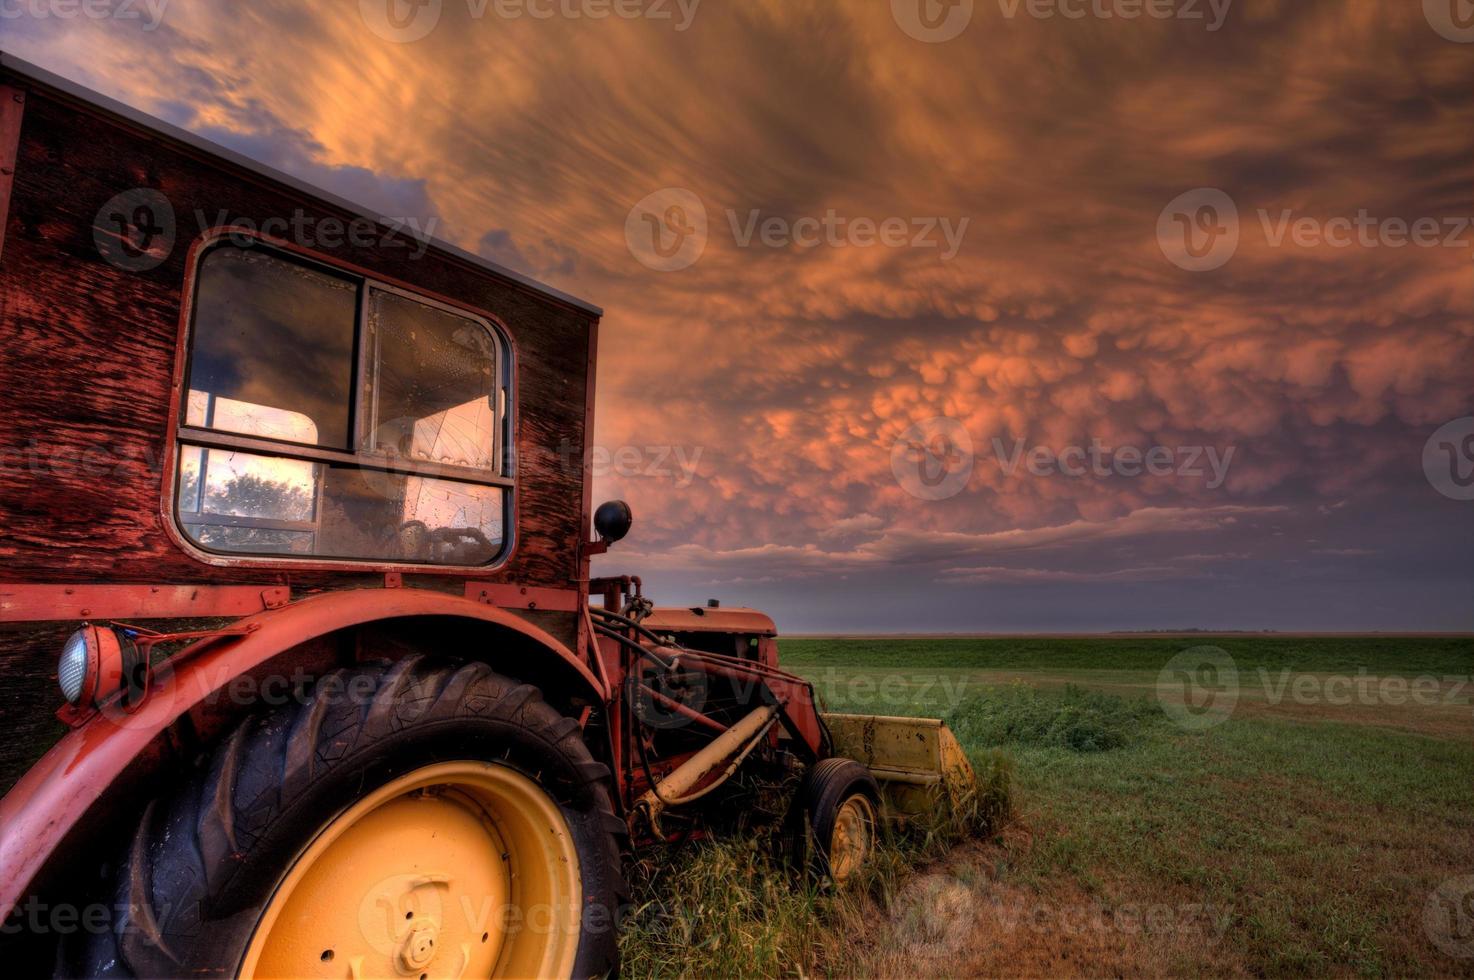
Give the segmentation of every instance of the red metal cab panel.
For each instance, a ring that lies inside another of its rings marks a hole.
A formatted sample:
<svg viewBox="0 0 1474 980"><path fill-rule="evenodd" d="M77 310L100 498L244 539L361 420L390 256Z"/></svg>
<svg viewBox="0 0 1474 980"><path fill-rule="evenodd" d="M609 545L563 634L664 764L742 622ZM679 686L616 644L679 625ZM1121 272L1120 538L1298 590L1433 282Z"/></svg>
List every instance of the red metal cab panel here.
<svg viewBox="0 0 1474 980"><path fill-rule="evenodd" d="M7 421L0 429L0 507L7 528L0 545L0 583L290 583L295 587L342 587L382 572L373 565L206 561L171 534L164 504L176 438L183 326L189 304L191 255L213 228L223 225L332 228L361 218L344 203L276 179L199 145L192 145L21 75L0 71L0 79L25 94L0 271L0 323L7 345L0 369ZM505 561L489 570L407 569L413 573L566 589L579 578L578 546L588 518L581 454L587 443L592 343L597 311L445 248L425 246L405 232L385 227L373 242L355 244L351 236L320 233L282 246L334 266L484 317L502 327L513 349L516 486L513 547ZM109 226L109 202L141 190L168 204L167 240L152 261L127 269L105 259L97 243L118 232Z"/></svg>

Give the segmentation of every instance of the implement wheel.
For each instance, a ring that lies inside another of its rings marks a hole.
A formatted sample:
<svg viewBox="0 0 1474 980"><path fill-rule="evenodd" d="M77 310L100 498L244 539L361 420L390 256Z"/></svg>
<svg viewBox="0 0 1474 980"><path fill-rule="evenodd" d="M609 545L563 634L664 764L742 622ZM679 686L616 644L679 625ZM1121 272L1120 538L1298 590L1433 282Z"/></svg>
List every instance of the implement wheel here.
<svg viewBox="0 0 1474 980"><path fill-rule="evenodd" d="M416 657L391 665L340 671L323 679L306 703L249 718L220 745L211 761L176 798L150 806L118 874L118 903L128 910L123 931L96 937L84 963L88 975L291 977L296 978L597 976L617 969L615 917L626 896L617 844L624 825L613 815L603 782L608 770L590 757L578 725L543 702L537 689L499 676L483 664L435 665Z"/></svg>
<svg viewBox="0 0 1474 980"><path fill-rule="evenodd" d="M854 760L836 757L820 761L808 773L800 793L800 800L807 812L807 820L813 844L814 870L842 887L869 863L875 851L879 829L879 788L870 771Z"/></svg>

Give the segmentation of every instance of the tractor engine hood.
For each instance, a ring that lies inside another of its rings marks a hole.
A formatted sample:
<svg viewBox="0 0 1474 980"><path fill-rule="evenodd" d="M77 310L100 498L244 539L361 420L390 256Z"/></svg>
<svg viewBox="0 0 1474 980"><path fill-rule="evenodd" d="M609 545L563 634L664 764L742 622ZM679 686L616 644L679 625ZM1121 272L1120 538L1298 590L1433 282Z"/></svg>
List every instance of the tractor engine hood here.
<svg viewBox="0 0 1474 980"><path fill-rule="evenodd" d="M657 607L641 622L644 627L658 633L726 633L770 637L777 636L776 626L770 617L756 610L744 608L699 607Z"/></svg>

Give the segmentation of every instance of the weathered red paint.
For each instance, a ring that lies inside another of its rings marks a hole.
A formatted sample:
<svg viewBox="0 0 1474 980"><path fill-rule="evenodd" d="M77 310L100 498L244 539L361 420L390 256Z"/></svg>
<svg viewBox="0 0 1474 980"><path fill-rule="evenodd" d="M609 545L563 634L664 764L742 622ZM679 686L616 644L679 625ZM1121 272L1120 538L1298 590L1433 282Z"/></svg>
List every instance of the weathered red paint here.
<svg viewBox="0 0 1474 980"><path fill-rule="evenodd" d="M0 85L0 256L2 256L11 195L19 147L20 132L24 111L25 96L23 91L13 86Z"/></svg>
<svg viewBox="0 0 1474 980"><path fill-rule="evenodd" d="M477 601L507 608L569 612L579 612L582 608L582 595L577 589L554 589L534 586L490 585L473 582L467 585L465 591L467 597Z"/></svg>
<svg viewBox="0 0 1474 980"><path fill-rule="evenodd" d="M100 619L184 618L193 617L237 617L259 612L288 600L288 591L285 587L262 585L237 586L0 584L0 622L37 622Z"/></svg>
<svg viewBox="0 0 1474 980"><path fill-rule="evenodd" d="M555 638L506 611L455 596L419 590L354 590L317 596L242 621L237 627L259 627L234 642L215 642L195 656L190 648L180 654L183 666L160 677L150 697L132 715L103 711L62 739L0 802L0 867L6 870L0 882L0 921L6 917L69 830L124 770L182 715L228 685L236 677L272 659L281 652L310 639L369 622L409 617L446 616L493 624L520 633L555 654L586 683L589 694L603 700L608 694L587 666Z"/></svg>
<svg viewBox="0 0 1474 980"><path fill-rule="evenodd" d="M694 633L699 632L732 633L759 636L777 636L775 622L765 614L753 609L716 607L657 607L642 625L656 632Z"/></svg>
<svg viewBox="0 0 1474 980"><path fill-rule="evenodd" d="M0 623L42 622L99 619L161 619L244 616L283 605L290 599L290 590L283 586L77 585L0 585ZM481 603L504 608L578 613L582 609L580 593L575 589L557 589L534 586L492 585L473 582L464 587L466 597ZM403 588L403 572L387 572L383 588Z"/></svg>

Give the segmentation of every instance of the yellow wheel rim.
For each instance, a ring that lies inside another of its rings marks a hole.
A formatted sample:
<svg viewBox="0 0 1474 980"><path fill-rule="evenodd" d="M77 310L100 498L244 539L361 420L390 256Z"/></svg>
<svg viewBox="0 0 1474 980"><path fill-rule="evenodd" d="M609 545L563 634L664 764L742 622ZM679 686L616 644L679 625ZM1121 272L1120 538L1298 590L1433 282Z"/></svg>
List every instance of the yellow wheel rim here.
<svg viewBox="0 0 1474 980"><path fill-rule="evenodd" d="M565 819L554 800L530 778L505 766L469 761L438 764L407 774L363 798L325 827L294 863L267 904L239 969L242 978L333 978L337 980L380 978L566 977L572 974L579 936L581 892L577 851Z"/></svg>
<svg viewBox="0 0 1474 980"><path fill-rule="evenodd" d="M876 821L875 809L870 799L862 794L855 794L844 801L837 814L829 843L828 856L830 873L836 884L843 884L866 864L873 850Z"/></svg>

